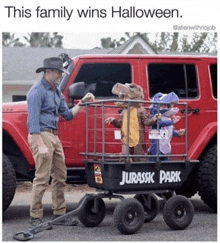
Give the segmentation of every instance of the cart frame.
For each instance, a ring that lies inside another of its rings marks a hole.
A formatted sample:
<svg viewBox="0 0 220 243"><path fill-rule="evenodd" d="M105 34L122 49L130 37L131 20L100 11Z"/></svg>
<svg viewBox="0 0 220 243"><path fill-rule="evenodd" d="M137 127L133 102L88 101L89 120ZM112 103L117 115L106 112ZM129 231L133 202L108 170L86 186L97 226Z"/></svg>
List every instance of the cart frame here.
<svg viewBox="0 0 220 243"><path fill-rule="evenodd" d="M103 198L113 199L114 198L122 200L116 207L114 214L114 219L117 229L123 234L132 234L137 232L142 226L144 222L149 222L155 218L159 210L159 202L155 195L160 195L167 200L167 193L171 197L165 204L163 212L164 220L169 227L176 230L184 229L189 226L193 218L194 210L191 202L185 197L175 194L175 190L178 189L187 178L193 167L198 161L189 161L188 156L188 131L187 103L179 103L179 105L184 105L185 123L186 132L185 137L185 153L181 154L169 155L169 157L184 157L184 160L159 161L161 157L167 157L167 155L159 155L159 143L157 143L157 153L155 161L147 161L153 155L130 155L128 145L127 146L125 155L106 154L105 123L105 108L116 107L113 105L106 105L107 102L122 102L127 103L128 115L129 118L131 103L137 103L150 104L154 103L158 104L158 114L160 109L160 105L169 103L162 103L142 101L127 101L115 99L80 104L86 108L86 146L85 153L82 153L85 157L86 174L88 185L97 189L97 194L86 194L79 202L77 208L60 217L48 222L35 227L27 232L22 231L13 235L14 239L21 241L26 241L32 239L34 235L50 228L54 224L67 218L77 215L82 224L88 227L98 226L104 218L105 214L105 206ZM102 152L98 154L96 145L97 141L96 133L97 131L97 109L101 107L102 129ZM94 125L93 152L89 152L89 108L94 106ZM129 173L133 173L130 182L134 179L134 183L123 183L121 177L123 173L128 176ZM130 158L146 158L145 162L130 162ZM169 176L165 183L161 183L161 171ZM120 194L136 194L135 198L125 198ZM130 122L127 118L127 134L129 134ZM119 158L125 158L125 162L118 162ZM102 178L101 182L96 180L97 175ZM127 135L127 145L129 142L129 135ZM99 169L96 175L95 166ZM159 123L157 120L157 129L159 129ZM144 179L148 183L142 183ZM179 174L183 175L180 180ZM175 178L174 172L177 173ZM173 178L170 183L170 178Z"/></svg>

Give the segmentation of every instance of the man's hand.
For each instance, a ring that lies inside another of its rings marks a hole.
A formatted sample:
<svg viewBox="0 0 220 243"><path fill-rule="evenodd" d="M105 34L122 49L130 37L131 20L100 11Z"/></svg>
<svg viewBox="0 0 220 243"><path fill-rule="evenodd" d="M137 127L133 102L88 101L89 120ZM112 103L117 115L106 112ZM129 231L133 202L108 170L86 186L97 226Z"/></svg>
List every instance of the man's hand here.
<svg viewBox="0 0 220 243"><path fill-rule="evenodd" d="M33 134L31 135L33 139L33 141L34 139L38 147L38 151L40 155L44 158L47 158L49 155L49 151L48 149L44 143L40 134Z"/></svg>
<svg viewBox="0 0 220 243"><path fill-rule="evenodd" d="M79 105L80 103L93 102L95 100L95 96L91 93L87 93L81 100L80 102L71 109L73 116L77 116L75 115L78 114L81 110L81 109L84 107Z"/></svg>
<svg viewBox="0 0 220 243"><path fill-rule="evenodd" d="M88 92L81 100L82 103L91 102L93 102L95 100L95 96L91 93Z"/></svg>
<svg viewBox="0 0 220 243"><path fill-rule="evenodd" d="M40 146L39 146L38 150L40 155L44 158L50 157L49 156L49 152L48 148L44 145Z"/></svg>

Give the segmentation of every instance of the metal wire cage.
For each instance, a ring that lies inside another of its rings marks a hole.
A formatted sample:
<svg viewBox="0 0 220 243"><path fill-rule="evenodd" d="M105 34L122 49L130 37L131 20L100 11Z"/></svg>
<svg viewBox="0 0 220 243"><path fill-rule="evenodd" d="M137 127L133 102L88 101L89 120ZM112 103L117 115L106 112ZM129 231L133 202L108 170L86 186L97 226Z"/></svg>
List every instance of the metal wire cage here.
<svg viewBox="0 0 220 243"><path fill-rule="evenodd" d="M159 134L160 128L159 119L157 122L156 129L154 129L157 133L158 138L156 142L156 155L151 155L147 153L147 149L145 149L145 154L137 155L139 154L130 154L129 149L130 121L130 111L132 106L135 106L135 104L141 104L144 108L148 116L150 117L149 109L152 104L157 104L158 113L160 113L160 106L164 104L170 105L167 103L160 103L148 101L136 100L125 100L112 99L108 100L103 100L82 104L86 109L85 113L86 125L86 141L85 152L80 154L85 155L86 159L87 160L91 159L102 160L103 162L111 160L117 160L121 161L123 159L128 163L134 158L140 158L143 162L143 158L147 162L150 158L154 158L155 162L159 162L163 157L167 157L167 155L161 155L159 152L159 138L161 135ZM182 120L181 124L185 130L185 139L177 142L172 145L172 146L176 147L175 153L168 154L170 159L175 157L176 160L181 160L188 161L188 123L187 110L188 108L187 103L179 103L174 105L179 108L182 113ZM126 153L121 153L119 148L121 147L121 139L118 139L113 136L117 131L121 130L105 123L105 119L109 116L113 116L117 119L120 116L119 113L126 108L118 107L118 104L122 104L123 107L126 107L127 113L127 132ZM144 146L149 147L150 143L149 135L152 127L145 127L144 131L145 137L145 142ZM182 145L180 150L179 145ZM183 153L178 153L180 151Z"/></svg>

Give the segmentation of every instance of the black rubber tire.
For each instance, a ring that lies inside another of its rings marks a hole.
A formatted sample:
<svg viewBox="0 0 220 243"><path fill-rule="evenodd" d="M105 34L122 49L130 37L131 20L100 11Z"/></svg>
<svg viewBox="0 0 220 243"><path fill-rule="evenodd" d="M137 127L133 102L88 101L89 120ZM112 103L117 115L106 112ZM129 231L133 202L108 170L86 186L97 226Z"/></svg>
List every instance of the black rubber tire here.
<svg viewBox="0 0 220 243"><path fill-rule="evenodd" d="M106 210L104 201L100 198L94 199L92 198L87 201L79 212L78 214L78 218L83 225L87 227L94 227L99 225L103 220L105 216ZM94 205L96 199L97 206L98 204L97 212L94 212Z"/></svg>
<svg viewBox="0 0 220 243"><path fill-rule="evenodd" d="M198 166L197 177L197 183L199 190L199 194L204 202L211 208L216 212L217 212L217 144L214 144L209 148L201 158Z"/></svg>
<svg viewBox="0 0 220 243"><path fill-rule="evenodd" d="M145 214L144 209L142 205L137 199L133 198L126 198L128 199L124 199L119 203L118 203L114 211L113 218L114 218L114 222L118 230L123 234L133 234L137 232L143 225L144 224Z"/></svg>
<svg viewBox="0 0 220 243"><path fill-rule="evenodd" d="M194 216L194 208L192 204L189 199L184 196L180 195L179 195L171 197L166 203L165 203L163 211L163 217L165 222L171 229L178 230L182 230L188 227L191 223Z"/></svg>
<svg viewBox="0 0 220 243"><path fill-rule="evenodd" d="M16 188L16 174L13 166L6 155L3 152L3 179L2 177L3 183L3 189L2 193L3 203L3 212L8 208L12 201L14 197Z"/></svg>
<svg viewBox="0 0 220 243"><path fill-rule="evenodd" d="M157 198L154 194L136 194L134 198L138 200L143 206L145 213L145 218L144 222L147 223L153 220L157 215L159 211L159 202ZM149 199L150 201L150 206L148 203Z"/></svg>

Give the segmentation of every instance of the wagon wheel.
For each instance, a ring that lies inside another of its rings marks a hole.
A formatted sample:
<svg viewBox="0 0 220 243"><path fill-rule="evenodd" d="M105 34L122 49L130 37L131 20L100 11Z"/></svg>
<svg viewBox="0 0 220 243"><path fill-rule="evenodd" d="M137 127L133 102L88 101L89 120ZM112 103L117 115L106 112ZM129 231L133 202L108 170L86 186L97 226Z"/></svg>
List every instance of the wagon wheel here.
<svg viewBox="0 0 220 243"><path fill-rule="evenodd" d="M103 220L105 216L106 211L105 206L103 199L99 198L91 198L84 204L82 208L79 212L78 214L78 218L83 225L87 227L94 227L99 225Z"/></svg>
<svg viewBox="0 0 220 243"><path fill-rule="evenodd" d="M145 218L144 222L146 223L152 221L157 215L159 211L159 202L157 198L154 194L136 194L134 198L138 200L143 205L145 213Z"/></svg>
<svg viewBox="0 0 220 243"><path fill-rule="evenodd" d="M128 198L123 200L116 206L113 216L114 218L114 222L118 230L123 234L133 234L137 232L143 225L145 216L144 215L144 209L142 205L137 199L132 198Z"/></svg>
<svg viewBox="0 0 220 243"><path fill-rule="evenodd" d="M177 230L182 230L188 227L192 221L194 214L194 209L192 204L189 199L184 196L180 195L179 195L171 197L166 203L165 203L163 211L163 216L164 220L168 226L172 229Z"/></svg>

